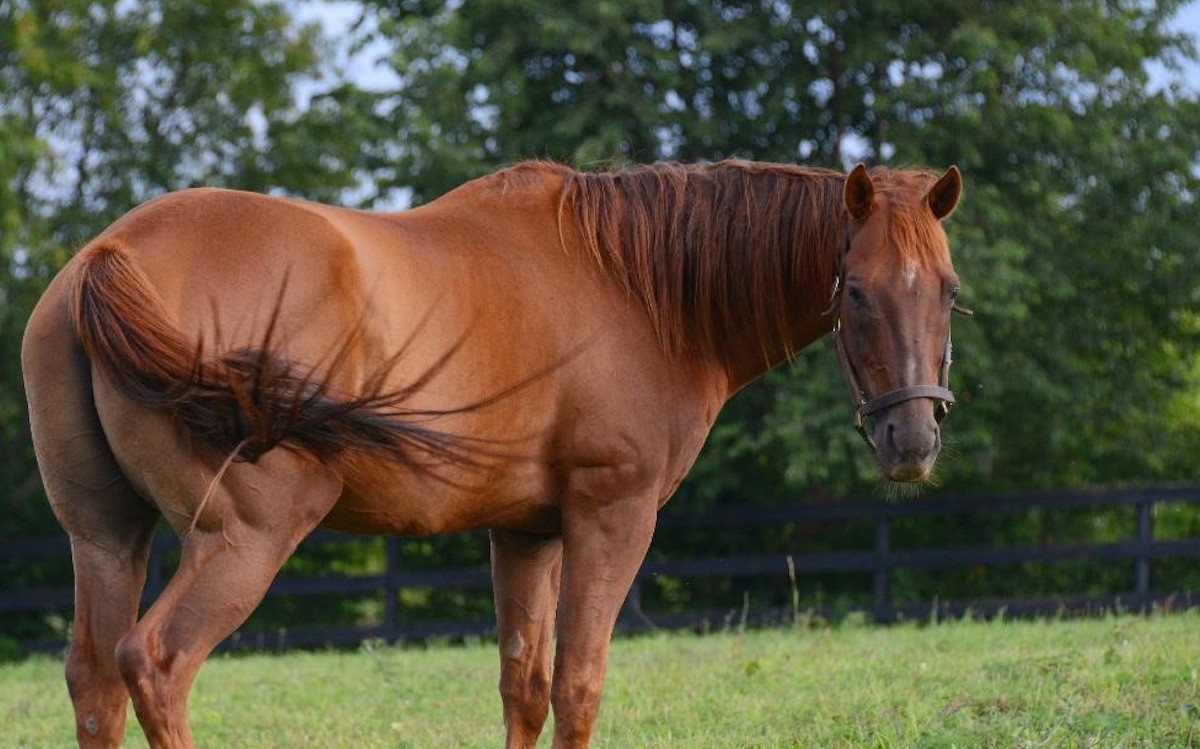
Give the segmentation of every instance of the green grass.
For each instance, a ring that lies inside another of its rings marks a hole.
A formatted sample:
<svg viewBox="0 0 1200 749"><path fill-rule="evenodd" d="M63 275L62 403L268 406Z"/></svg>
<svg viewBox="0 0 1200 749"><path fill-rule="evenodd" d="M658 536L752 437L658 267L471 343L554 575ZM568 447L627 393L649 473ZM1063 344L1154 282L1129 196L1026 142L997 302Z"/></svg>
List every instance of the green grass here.
<svg viewBox="0 0 1200 749"><path fill-rule="evenodd" d="M1094 620L1035 622L957 622L927 626L806 628L707 635L667 634L619 640L614 645L595 747L849 747L947 749L951 747L1176 748L1200 746L1200 611L1150 617L1118 616ZM215 657L202 670L191 700L191 728L203 747L497 747L503 743L497 694L498 657L490 644L426 649L365 647L358 652L297 653L284 656ZM0 745L7 747L64 747L72 744L73 726L58 659L39 658L0 667ZM127 747L146 746L131 714Z"/></svg>

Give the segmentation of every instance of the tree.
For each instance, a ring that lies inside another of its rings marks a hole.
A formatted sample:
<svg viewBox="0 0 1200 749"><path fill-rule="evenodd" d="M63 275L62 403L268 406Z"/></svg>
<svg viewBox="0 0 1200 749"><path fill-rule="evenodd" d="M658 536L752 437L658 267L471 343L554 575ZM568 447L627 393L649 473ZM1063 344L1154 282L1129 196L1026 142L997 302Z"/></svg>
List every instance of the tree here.
<svg viewBox="0 0 1200 749"><path fill-rule="evenodd" d="M7 490L4 536L52 528L31 455L17 357L23 323L43 286L74 249L110 220L155 193L193 185L221 185L370 204L396 189L410 189L417 203L519 158L549 157L587 168L631 161L716 159L732 156L846 168L856 161L962 167L967 197L947 226L974 320L956 322L953 385L962 401L947 425L942 481L956 492L1200 478L1200 241L1195 232L1200 174L1200 102L1194 89L1149 90L1145 63L1195 59L1193 40L1169 34L1166 23L1183 1L1089 0L955 3L950 0L603 0L580 4L554 0L367 0L355 44L368 32L387 45L400 84L392 91L365 90L331 68L334 41L291 21L287 6L271 0L0 0L0 254L7 268L0 294L0 478ZM744 390L726 409L673 510L869 493L877 489L873 459L850 427L851 407L830 347L820 344ZM461 539L406 545L406 553L479 561L483 547ZM40 573L25 565L0 572L11 583ZM960 534L951 521L924 533Z"/></svg>
<svg viewBox="0 0 1200 749"><path fill-rule="evenodd" d="M563 2L374 0L381 33L395 41L394 64L402 82L391 111L401 156L397 177L426 200L456 183L522 157L551 157L584 166L634 160L747 157L847 167L853 160L961 166L967 177L967 200L947 225L967 294L980 314L955 328L959 359L952 376L963 403L946 428L952 454L942 476L958 490L1194 478L1195 419L1177 417L1179 388L1196 386L1200 252L1188 229L1194 215L1200 145L1200 102L1184 88L1149 91L1145 62L1195 59L1193 41L1166 31L1179 1L1145 4L1095 0L1032 3L854 0L830 3L642 0L575 5ZM818 349L749 388L724 414L685 492L705 501L769 501L781 491L840 494L870 491L875 480L870 458L847 427L850 407L829 352Z"/></svg>

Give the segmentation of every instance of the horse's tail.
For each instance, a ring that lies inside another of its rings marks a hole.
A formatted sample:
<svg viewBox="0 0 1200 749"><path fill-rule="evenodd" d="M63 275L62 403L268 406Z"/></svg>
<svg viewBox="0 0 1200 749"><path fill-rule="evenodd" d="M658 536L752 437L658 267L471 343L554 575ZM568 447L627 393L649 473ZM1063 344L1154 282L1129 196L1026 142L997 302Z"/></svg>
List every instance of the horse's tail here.
<svg viewBox="0 0 1200 749"><path fill-rule="evenodd" d="M259 345L208 355L202 341L190 341L172 322L158 293L127 252L116 244L100 242L85 249L78 258L69 294L72 326L87 356L126 397L141 404L171 412L190 432L231 457L252 462L276 446L299 448L327 461L348 451L381 454L423 470L438 462L473 463L489 447L484 443L436 429L429 424L440 416L483 408L495 398L450 411L405 409L404 402L440 370L454 350L449 351L423 375L399 390L384 389L395 358L366 378L361 391L352 395L336 392L330 382L337 369L346 362L354 334L323 365L323 372L277 355L273 338L285 288L281 290L266 331Z"/></svg>

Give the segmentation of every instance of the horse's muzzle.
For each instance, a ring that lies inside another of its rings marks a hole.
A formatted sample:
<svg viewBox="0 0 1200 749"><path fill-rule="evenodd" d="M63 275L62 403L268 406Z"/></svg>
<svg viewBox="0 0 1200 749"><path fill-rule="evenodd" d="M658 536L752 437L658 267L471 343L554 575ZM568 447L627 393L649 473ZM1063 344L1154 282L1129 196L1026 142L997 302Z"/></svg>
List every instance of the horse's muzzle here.
<svg viewBox="0 0 1200 749"><path fill-rule="evenodd" d="M921 482L929 477L941 449L940 428L934 413L934 406L931 400L922 398L898 404L877 415L875 419L874 440L877 458L883 474L890 480L902 482Z"/></svg>

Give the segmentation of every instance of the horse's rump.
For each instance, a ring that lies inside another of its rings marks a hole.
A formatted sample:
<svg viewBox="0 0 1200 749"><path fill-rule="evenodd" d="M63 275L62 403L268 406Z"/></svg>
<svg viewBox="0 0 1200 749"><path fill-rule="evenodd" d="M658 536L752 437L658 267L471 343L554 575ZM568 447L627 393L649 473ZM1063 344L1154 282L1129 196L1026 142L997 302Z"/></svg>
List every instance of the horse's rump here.
<svg viewBox="0 0 1200 749"><path fill-rule="evenodd" d="M358 393L339 392L332 384L359 338L359 328L348 331L339 348L323 355L318 365L305 365L280 355L277 323L287 290L286 282L280 289L269 321L257 345L209 353L204 340L191 341L173 323L159 294L132 256L117 243L103 240L86 248L77 258L69 293L71 324L87 356L124 396L144 406L169 411L191 433L225 454L252 461L278 445L301 449L322 460L333 460L348 450L382 455L422 470L429 459L470 462L478 447L427 424L443 412L404 408L405 401L442 368L454 351L453 347L416 380L397 388L388 388L388 377L403 349L364 377Z"/></svg>

